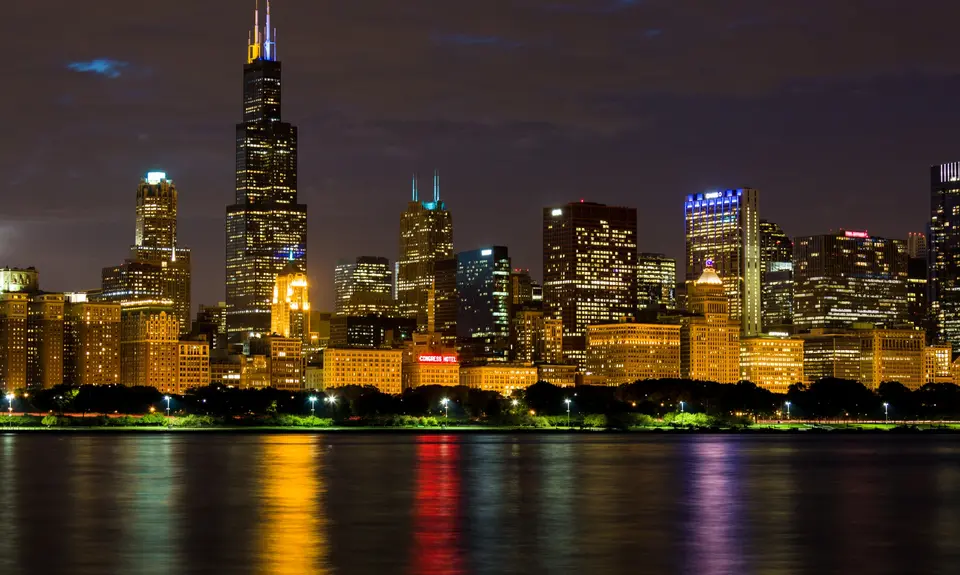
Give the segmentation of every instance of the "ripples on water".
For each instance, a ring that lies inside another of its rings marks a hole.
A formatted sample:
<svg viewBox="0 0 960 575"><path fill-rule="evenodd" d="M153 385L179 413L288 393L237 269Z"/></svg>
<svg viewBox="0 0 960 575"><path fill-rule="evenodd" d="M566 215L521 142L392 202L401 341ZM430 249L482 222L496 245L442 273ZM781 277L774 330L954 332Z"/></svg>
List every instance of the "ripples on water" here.
<svg viewBox="0 0 960 575"><path fill-rule="evenodd" d="M326 574L520 574L690 573L699 575L864 573L877 574L960 573L960 444L951 436L799 436L415 435L386 433L365 435L261 435L191 434L71 435L33 434L0 436L0 574Z"/></svg>

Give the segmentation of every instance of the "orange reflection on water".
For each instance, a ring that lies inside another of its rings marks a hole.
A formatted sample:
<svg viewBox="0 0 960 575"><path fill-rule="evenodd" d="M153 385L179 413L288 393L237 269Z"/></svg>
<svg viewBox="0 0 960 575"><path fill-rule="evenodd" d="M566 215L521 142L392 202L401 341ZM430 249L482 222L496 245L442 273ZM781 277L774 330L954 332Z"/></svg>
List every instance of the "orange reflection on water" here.
<svg viewBox="0 0 960 575"><path fill-rule="evenodd" d="M260 498L258 502L261 519L259 545L260 573L280 575L295 574L328 574L327 554L326 517L324 508L325 488L322 473L322 448L316 436L277 435L263 437L263 451L260 465Z"/></svg>
<svg viewBox="0 0 960 575"><path fill-rule="evenodd" d="M459 445L455 436L418 436L417 455L416 490L413 513L414 517L414 538L415 546L411 573L418 575L434 574L439 575L451 575L463 572L458 546L458 524L460 489L459 466Z"/></svg>

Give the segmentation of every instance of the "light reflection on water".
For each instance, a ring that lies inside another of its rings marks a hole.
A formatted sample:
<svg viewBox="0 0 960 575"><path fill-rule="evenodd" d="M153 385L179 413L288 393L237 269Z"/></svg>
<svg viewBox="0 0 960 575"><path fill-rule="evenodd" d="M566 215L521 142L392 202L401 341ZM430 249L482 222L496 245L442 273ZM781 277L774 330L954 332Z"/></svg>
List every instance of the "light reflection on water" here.
<svg viewBox="0 0 960 575"><path fill-rule="evenodd" d="M953 436L699 436L308 434L247 435L201 434L62 435L45 434L0 435L0 574L85 575L118 573L349 574L656 573L791 575L841 573L955 573L960 554L960 451Z"/></svg>

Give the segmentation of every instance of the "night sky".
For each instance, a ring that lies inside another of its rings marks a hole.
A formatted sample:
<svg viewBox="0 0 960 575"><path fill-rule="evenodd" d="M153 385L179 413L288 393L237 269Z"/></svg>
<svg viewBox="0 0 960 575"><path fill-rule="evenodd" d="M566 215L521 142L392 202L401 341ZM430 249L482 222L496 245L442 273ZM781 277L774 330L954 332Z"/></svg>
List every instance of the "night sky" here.
<svg viewBox="0 0 960 575"><path fill-rule="evenodd" d="M924 227L929 210L928 166L960 158L960 53L955 39L960 3L946 0L348 0L274 0L272 10L284 75L284 117L300 128L299 200L309 206L309 269L319 307L332 306L332 269L337 259L376 254L396 260L399 213L409 198L411 172L420 171L423 191L434 168L441 170L442 194L453 213L457 252L494 243L508 246L515 266L541 274L541 207L580 199L639 208L639 249L683 257L683 196L714 187L758 187L762 217L776 221L792 236L845 227L897 238ZM134 237L135 192L141 173L165 169L180 189L180 245L193 248L194 305L224 300L224 212L234 195L235 127L241 116L241 77L254 0L166 0L162 2L35 0L4 3L6 48L0 104L5 113L0 140L0 265L37 266L46 291L98 288L101 267L122 262Z"/></svg>

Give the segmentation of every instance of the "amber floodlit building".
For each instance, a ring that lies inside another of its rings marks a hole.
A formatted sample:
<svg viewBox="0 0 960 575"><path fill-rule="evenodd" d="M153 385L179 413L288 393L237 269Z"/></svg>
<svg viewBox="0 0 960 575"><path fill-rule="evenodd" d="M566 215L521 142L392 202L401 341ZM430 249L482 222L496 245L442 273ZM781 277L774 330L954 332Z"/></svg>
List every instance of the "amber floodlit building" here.
<svg viewBox="0 0 960 575"><path fill-rule="evenodd" d="M613 386L651 379L680 378L681 325L629 323L624 322L587 326L587 375L592 377L591 381Z"/></svg>
<svg viewBox="0 0 960 575"><path fill-rule="evenodd" d="M698 280L687 283L687 309L693 315L683 319L681 330L681 376L688 379L726 383L738 383L740 375L740 321L731 319L728 311L727 288L712 266L713 262L708 260Z"/></svg>
<svg viewBox="0 0 960 575"><path fill-rule="evenodd" d="M210 345L205 341L179 341L178 346L178 369L177 394L184 394L190 389L209 385L211 377L210 362Z"/></svg>
<svg viewBox="0 0 960 575"><path fill-rule="evenodd" d="M953 383L952 354L952 345L948 343L946 344L935 345L926 347L924 351L924 383Z"/></svg>
<svg viewBox="0 0 960 575"><path fill-rule="evenodd" d="M28 305L27 338L27 390L49 389L63 382L64 318L64 294L40 293L32 296Z"/></svg>
<svg viewBox="0 0 960 575"><path fill-rule="evenodd" d="M397 349L328 348L324 350L324 366L323 373L324 389L333 389L352 385L363 386L371 386L386 394L400 394L402 390L402 362L403 350Z"/></svg>
<svg viewBox="0 0 960 575"><path fill-rule="evenodd" d="M404 351L403 360L403 388L407 389L427 385L456 386L460 384L459 376L460 364L456 349L442 344L442 337L438 334L418 334L413 335L413 341L408 343Z"/></svg>
<svg viewBox="0 0 960 575"><path fill-rule="evenodd" d="M461 366L460 371L460 385L487 391L495 391L505 396L511 395L514 391L523 390L538 382L538 369L530 364L497 362L480 366Z"/></svg>
<svg viewBox="0 0 960 575"><path fill-rule="evenodd" d="M875 329L864 331L861 335L861 365L860 382L869 389L876 390L882 382L896 381L913 390L919 389L924 383L924 368L925 336L922 331L907 329Z"/></svg>
<svg viewBox="0 0 960 575"><path fill-rule="evenodd" d="M752 383L776 393L786 393L791 385L804 382L804 344L803 339L779 337L754 337L740 339L741 359L741 379Z"/></svg>
<svg viewBox="0 0 960 575"><path fill-rule="evenodd" d="M276 336L267 337L269 348L269 361L270 385L276 389L287 391L298 391L303 389L304 383L304 373L303 342L298 338L292 337L288 338Z"/></svg>
<svg viewBox="0 0 960 575"><path fill-rule="evenodd" d="M3 387L4 391L9 392L26 388L27 378L27 327L29 296L25 293L12 292L14 293L0 293L0 383Z"/></svg>
<svg viewBox="0 0 960 575"><path fill-rule="evenodd" d="M64 383L72 386L119 384L121 380L120 344L121 340L121 304L87 301L86 293L66 294L64 329Z"/></svg>
<svg viewBox="0 0 960 575"><path fill-rule="evenodd" d="M271 333L279 335L284 338L295 338L309 345L310 323L310 306L308 288L308 281L305 273L292 264L277 275L273 293L271 312Z"/></svg>
<svg viewBox="0 0 960 575"><path fill-rule="evenodd" d="M122 306L121 317L121 383L128 386L142 386L153 387L164 393L177 393L177 384L179 372L179 324L176 316L173 312L171 300L159 301L133 302Z"/></svg>

